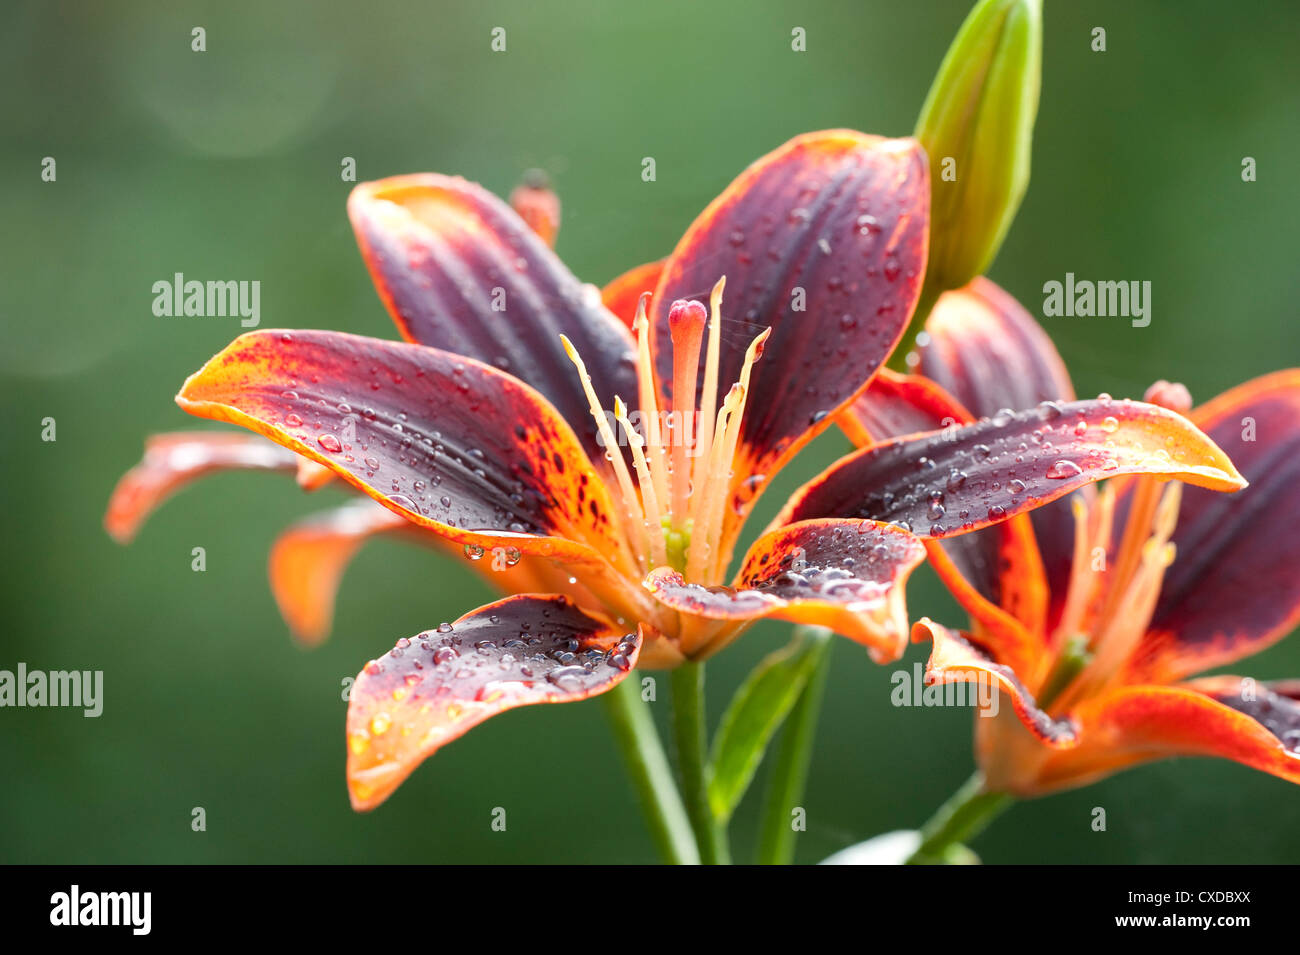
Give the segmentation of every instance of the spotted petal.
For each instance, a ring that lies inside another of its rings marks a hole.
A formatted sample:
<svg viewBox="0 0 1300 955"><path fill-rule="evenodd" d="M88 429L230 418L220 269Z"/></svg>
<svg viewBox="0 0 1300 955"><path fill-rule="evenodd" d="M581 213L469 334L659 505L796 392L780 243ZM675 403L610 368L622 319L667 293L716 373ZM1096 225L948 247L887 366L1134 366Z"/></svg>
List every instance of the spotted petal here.
<svg viewBox="0 0 1300 955"><path fill-rule="evenodd" d="M907 621L904 596L906 579L924 557L924 548L916 538L894 527L873 522L823 520L785 526L763 535L749 550L733 587L706 587L685 582L682 575L668 567L652 570L645 585L661 602L685 614L717 620L745 621L768 617L828 627L868 647L880 663L898 658L907 643Z"/></svg>
<svg viewBox="0 0 1300 955"><path fill-rule="evenodd" d="M129 543L149 516L176 492L202 476L221 470L294 470L301 457L258 436L237 432L177 432L154 435L147 439L143 459L120 479L111 496L104 519L105 529L120 543Z"/></svg>
<svg viewBox="0 0 1300 955"><path fill-rule="evenodd" d="M503 711L531 704L576 701L608 691L624 679L637 661L642 639L586 612L563 595L518 595L481 607L452 623L398 642L394 650L363 668L352 688L347 720L349 793L355 810L369 810L379 805L429 756L479 723Z"/></svg>
<svg viewBox="0 0 1300 955"><path fill-rule="evenodd" d="M510 207L480 186L457 177L421 174L395 177L356 186L347 205L361 250L381 297L406 340L471 357L512 374L540 391L573 427L593 461L604 470L603 455L579 380L563 349L559 335L567 335L585 359L597 394L605 400L636 393L631 334L601 303L598 291L578 281L544 242Z"/></svg>
<svg viewBox="0 0 1300 955"><path fill-rule="evenodd" d="M846 456L795 494L777 519L777 524L826 517L854 517L907 524L918 535L937 538L976 530L1052 501L1086 484L1122 474L1137 473L1172 477L1215 490L1236 491L1246 484L1225 454L1183 417L1156 406L1132 401L1088 400L999 415L967 426L885 442Z"/></svg>
<svg viewBox="0 0 1300 955"><path fill-rule="evenodd" d="M1300 537L1293 530L1300 525L1300 370L1288 370L1260 378L1234 388L1190 415L1231 457L1252 485L1236 495L1218 495L1186 488L1175 533L1176 560L1168 570L1150 628L1132 663L1132 679L1166 682L1252 655L1291 632L1300 622Z"/></svg>
<svg viewBox="0 0 1300 955"><path fill-rule="evenodd" d="M791 454L832 422L836 413L859 393L898 342L915 306L926 258L929 202L928 173L924 152L913 140L888 140L843 129L801 135L751 165L694 222L670 257L652 303L652 340L658 381L665 401L671 397L673 360L668 321L669 307L676 298L704 299L720 276L726 275L717 405L740 373L746 348L765 327L773 328L762 359L755 367L745 410L733 483L742 511ZM741 518L728 510L732 527Z"/></svg>
<svg viewBox="0 0 1300 955"><path fill-rule="evenodd" d="M324 465L396 513L470 548L511 547L521 552L593 564L627 561L608 494L568 426L540 394L512 377L474 361L429 348L337 333L258 331L241 336L188 380L176 400L189 413L242 425Z"/></svg>

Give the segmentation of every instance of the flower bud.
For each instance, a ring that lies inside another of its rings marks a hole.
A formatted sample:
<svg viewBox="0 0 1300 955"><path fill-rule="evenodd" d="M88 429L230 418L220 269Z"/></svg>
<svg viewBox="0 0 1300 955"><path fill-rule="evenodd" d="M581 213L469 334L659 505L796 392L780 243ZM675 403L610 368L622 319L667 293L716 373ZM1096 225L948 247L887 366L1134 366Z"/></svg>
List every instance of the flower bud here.
<svg viewBox="0 0 1300 955"><path fill-rule="evenodd" d="M990 266L1015 215L1029 181L1032 132L1038 104L1041 74L1041 0L978 0L948 51L924 103L915 134L929 155L932 190L929 257L925 285L930 301L946 290L962 287Z"/></svg>

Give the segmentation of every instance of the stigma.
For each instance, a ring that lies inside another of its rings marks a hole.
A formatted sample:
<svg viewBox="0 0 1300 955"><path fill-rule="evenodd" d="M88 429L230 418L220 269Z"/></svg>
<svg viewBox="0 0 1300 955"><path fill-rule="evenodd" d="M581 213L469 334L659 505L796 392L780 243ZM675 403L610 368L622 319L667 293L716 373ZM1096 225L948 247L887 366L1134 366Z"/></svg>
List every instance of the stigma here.
<svg viewBox="0 0 1300 955"><path fill-rule="evenodd" d="M621 396L614 395L612 414L603 407L580 355L566 336L560 336L567 354L576 367L602 445L613 470L624 515L627 542L642 572L669 565L693 582L711 585L722 581L729 555L721 545L725 504L730 494L741 424L753 369L772 330L767 328L749 344L739 376L718 404L721 308L725 276L713 288L708 309L696 300L676 300L667 314L673 361L671 407L661 408L649 341L648 292L641 295L632 328L637 338L636 361L639 409L631 413ZM701 353L704 357L704 373L697 392Z"/></svg>

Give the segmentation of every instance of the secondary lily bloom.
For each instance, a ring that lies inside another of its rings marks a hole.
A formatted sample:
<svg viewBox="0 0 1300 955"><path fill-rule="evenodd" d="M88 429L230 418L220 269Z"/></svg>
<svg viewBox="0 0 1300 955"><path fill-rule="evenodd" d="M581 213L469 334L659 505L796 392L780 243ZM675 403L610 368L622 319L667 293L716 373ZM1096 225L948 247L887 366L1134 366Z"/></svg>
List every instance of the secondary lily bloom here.
<svg viewBox="0 0 1300 955"><path fill-rule="evenodd" d="M1217 494L1150 476L1122 478L952 544L930 545L933 565L971 616L971 630L960 634L927 620L917 624L914 637L933 640L927 678L935 682L992 680L1014 705L977 721L976 754L989 790L1028 796L1078 786L1138 762L1175 755L1218 755L1300 783L1300 681L1266 683L1235 676L1189 677L1258 652L1300 624L1300 542L1286 530L1300 519L1300 371L1288 370L1250 381L1190 412L1190 418L1220 446L1253 484L1237 494ZM1014 300L985 280L942 298L928 324L929 344L920 351L920 370L932 380L915 379L939 417L1069 398L1074 394L1063 364L1045 334ZM1192 403L1186 389L1160 381L1147 399L1185 413ZM1073 425L1065 412L1053 419Z"/></svg>
<svg viewBox="0 0 1300 955"><path fill-rule="evenodd" d="M1184 418L1141 404L1117 424L1118 453L1106 457L1100 430L1066 439L1023 471L1025 494L992 503L991 490L1007 467L980 449L1024 441L1034 423L1010 416L849 456L800 490L785 514L750 547L729 587L724 584L744 518L773 475L861 393L902 335L915 305L925 263L929 188L925 155L914 142L834 130L798 137L749 167L693 224L665 263L637 270L602 294L578 281L512 209L472 182L433 174L398 177L356 187L348 207L365 262L406 343L321 331L258 331L240 337L186 382L176 401L191 414L242 425L309 462L298 473L310 485L327 469L413 528L482 560L490 553L506 570L524 568L539 584L406 640L364 668L350 696L348 786L356 808L375 807L429 754L496 712L531 703L578 699L613 688L635 664L669 666L715 653L755 619L768 616L827 625L867 646L879 660L897 658L908 640L902 582L925 555L919 536L957 534L1003 520L1112 472L1159 472L1227 490L1241 483L1229 460ZM1099 425L1110 412L1097 402L1080 402L1070 412ZM1152 455L1167 440L1181 451L1179 461ZM970 480L934 479L961 462Z"/></svg>

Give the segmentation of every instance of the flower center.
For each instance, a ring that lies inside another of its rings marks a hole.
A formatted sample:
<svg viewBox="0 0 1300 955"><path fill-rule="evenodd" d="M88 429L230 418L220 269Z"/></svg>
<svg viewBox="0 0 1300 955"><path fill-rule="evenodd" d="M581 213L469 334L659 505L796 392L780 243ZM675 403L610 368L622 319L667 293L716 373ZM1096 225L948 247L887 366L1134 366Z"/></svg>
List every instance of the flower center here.
<svg viewBox="0 0 1300 955"><path fill-rule="evenodd" d="M693 299L674 302L668 314L673 354L673 397L671 409L660 409L648 336L647 293L641 295L633 328L637 336L637 370L640 409L630 415L622 397L613 396L613 414L603 410L581 357L567 337L561 336L566 352L577 368L607 458L613 467L624 512L627 540L643 573L657 566L671 566L691 581L712 584L722 578L727 557L720 538L753 364L760 358L771 328L766 329L750 343L739 377L717 408L721 307L725 277L719 280L711 293L709 310ZM696 386L702 347L704 351L704 377L697 407ZM626 443L632 460L630 470L621 448Z"/></svg>

